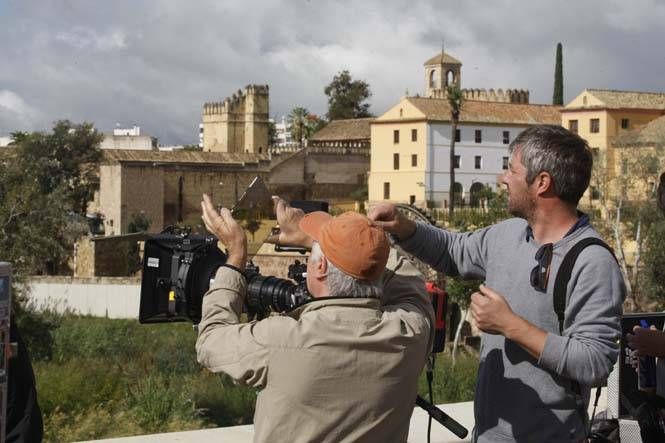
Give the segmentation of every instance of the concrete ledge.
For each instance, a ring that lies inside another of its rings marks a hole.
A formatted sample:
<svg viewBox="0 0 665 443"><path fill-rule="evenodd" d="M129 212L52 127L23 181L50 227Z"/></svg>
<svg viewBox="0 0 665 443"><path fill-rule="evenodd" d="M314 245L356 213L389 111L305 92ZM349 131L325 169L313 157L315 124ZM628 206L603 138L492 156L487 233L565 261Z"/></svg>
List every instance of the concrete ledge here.
<svg viewBox="0 0 665 443"><path fill-rule="evenodd" d="M100 440L95 441L99 443L140 443L144 442L165 443L197 443L203 441L213 441L243 443L253 443L253 425L238 426L191 431L148 435ZM439 408L468 429L469 433L465 439L460 439L438 423L433 420L431 435L431 443L448 443L471 442L471 433L474 425L473 402L462 402L437 405ZM422 443L427 441L427 428L428 416L426 412L419 408L415 408L410 423L408 442L415 443ZM606 388L602 390L596 413L607 408ZM590 416L593 408L593 402L595 395L595 389L591 390L591 403L588 410Z"/></svg>

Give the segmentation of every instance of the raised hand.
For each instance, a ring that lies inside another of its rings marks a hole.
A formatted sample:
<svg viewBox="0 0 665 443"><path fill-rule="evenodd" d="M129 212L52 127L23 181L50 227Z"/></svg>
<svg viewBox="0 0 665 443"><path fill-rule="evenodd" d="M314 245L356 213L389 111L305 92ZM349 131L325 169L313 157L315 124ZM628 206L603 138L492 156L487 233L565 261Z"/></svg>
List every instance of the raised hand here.
<svg viewBox="0 0 665 443"><path fill-rule="evenodd" d="M405 240L412 236L416 229L416 224L414 221L409 219L397 210L394 204L383 202L373 207L368 214L368 218L380 226L387 232L394 234L401 240Z"/></svg>
<svg viewBox="0 0 665 443"><path fill-rule="evenodd" d="M221 243L225 246L228 254L227 263L244 271L247 259L247 242L246 235L243 229L233 218L230 212L227 208L223 208L217 213L208 194L203 194L203 201L201 202L202 212L202 218L207 230L217 237Z"/></svg>
<svg viewBox="0 0 665 443"><path fill-rule="evenodd" d="M291 207L286 201L278 196L273 196L274 207L280 230L278 234L270 235L265 242L277 244L284 246L295 246L307 248L311 248L312 243L312 239L299 229L299 221L304 217L304 212L300 209Z"/></svg>

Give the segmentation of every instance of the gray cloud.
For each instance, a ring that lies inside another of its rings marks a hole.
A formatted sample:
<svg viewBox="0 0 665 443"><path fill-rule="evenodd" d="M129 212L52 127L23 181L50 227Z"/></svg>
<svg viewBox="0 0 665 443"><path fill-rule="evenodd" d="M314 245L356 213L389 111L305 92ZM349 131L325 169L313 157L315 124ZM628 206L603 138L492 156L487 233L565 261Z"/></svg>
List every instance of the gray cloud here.
<svg viewBox="0 0 665 443"><path fill-rule="evenodd" d="M300 0L232 1L140 1L118 0L112 2L11 0L0 5L0 134L19 129L47 129L56 118L93 121L101 130L109 130L118 122L128 125L135 123L167 143L195 143L202 102L221 99L252 82L271 85L271 116L279 117L298 105L324 115L327 107L323 89L337 71L348 68L354 77L368 81L373 89L372 112L382 113L406 92L421 93L424 85L423 62L440 50L442 38L448 51L463 62L463 87L530 88L533 103L551 101L555 45L560 40L564 46L565 95L568 101L586 87L661 91L665 60L658 46L664 39L665 5L657 1L534 1L522 0L446 2L434 0L414 2L385 0L321 2Z"/></svg>

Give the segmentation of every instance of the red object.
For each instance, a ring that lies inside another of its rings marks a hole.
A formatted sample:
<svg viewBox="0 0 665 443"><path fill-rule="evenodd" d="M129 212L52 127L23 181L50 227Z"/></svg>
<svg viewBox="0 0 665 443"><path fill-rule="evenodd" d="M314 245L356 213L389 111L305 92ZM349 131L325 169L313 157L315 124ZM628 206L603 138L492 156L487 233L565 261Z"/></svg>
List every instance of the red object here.
<svg viewBox="0 0 665 443"><path fill-rule="evenodd" d="M432 297L435 308L435 329L440 330L445 328L445 303L447 295L445 291L441 289L429 280L426 284L426 290Z"/></svg>

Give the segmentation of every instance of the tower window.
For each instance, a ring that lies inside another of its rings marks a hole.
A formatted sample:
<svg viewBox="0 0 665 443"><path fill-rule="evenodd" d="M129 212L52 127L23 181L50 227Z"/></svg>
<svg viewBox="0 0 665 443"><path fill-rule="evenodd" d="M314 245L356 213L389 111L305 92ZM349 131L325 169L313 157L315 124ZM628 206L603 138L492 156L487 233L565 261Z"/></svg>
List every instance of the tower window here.
<svg viewBox="0 0 665 443"><path fill-rule="evenodd" d="M590 119L590 132L593 133L599 133L599 119L595 118L596 119Z"/></svg>
<svg viewBox="0 0 665 443"><path fill-rule="evenodd" d="M399 153L394 153L393 158L393 164L394 170L399 170Z"/></svg>
<svg viewBox="0 0 665 443"><path fill-rule="evenodd" d="M460 142L461 140L461 131L460 129L456 129L455 134L455 142Z"/></svg>
<svg viewBox="0 0 665 443"><path fill-rule="evenodd" d="M411 159L411 163L412 167L417 167L417 154L412 154Z"/></svg>
<svg viewBox="0 0 665 443"><path fill-rule="evenodd" d="M390 183L388 182L384 182L383 191L383 198L386 200L390 199Z"/></svg>
<svg viewBox="0 0 665 443"><path fill-rule="evenodd" d="M453 167L457 169L458 168L460 168L460 157L459 155L455 155L454 158Z"/></svg>
<svg viewBox="0 0 665 443"><path fill-rule="evenodd" d="M510 142L510 132L508 131L503 131L503 144L509 144Z"/></svg>
<svg viewBox="0 0 665 443"><path fill-rule="evenodd" d="M393 138L394 144L398 144L399 142L399 130L394 130L393 133Z"/></svg>
<svg viewBox="0 0 665 443"><path fill-rule="evenodd" d="M482 143L482 131L480 130L475 130L475 143Z"/></svg>
<svg viewBox="0 0 665 443"><path fill-rule="evenodd" d="M474 165L475 169L481 169L482 167L482 157L480 156L475 156L474 159Z"/></svg>
<svg viewBox="0 0 665 443"><path fill-rule="evenodd" d="M509 157L504 156L503 158L502 156L502 168L503 170L507 170L509 165Z"/></svg>
<svg viewBox="0 0 665 443"><path fill-rule="evenodd" d="M411 132L411 140L412 142L416 142L417 140L417 129L412 129Z"/></svg>
<svg viewBox="0 0 665 443"><path fill-rule="evenodd" d="M621 128L624 129L629 129L630 123L629 119L625 118L621 119Z"/></svg>

